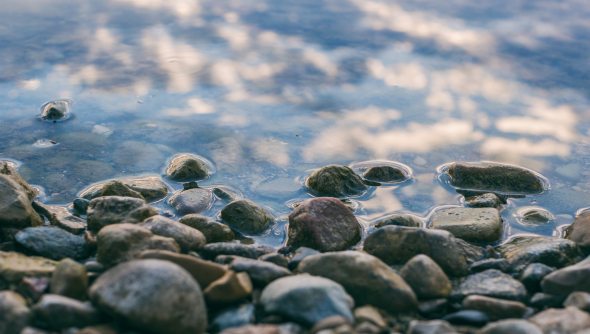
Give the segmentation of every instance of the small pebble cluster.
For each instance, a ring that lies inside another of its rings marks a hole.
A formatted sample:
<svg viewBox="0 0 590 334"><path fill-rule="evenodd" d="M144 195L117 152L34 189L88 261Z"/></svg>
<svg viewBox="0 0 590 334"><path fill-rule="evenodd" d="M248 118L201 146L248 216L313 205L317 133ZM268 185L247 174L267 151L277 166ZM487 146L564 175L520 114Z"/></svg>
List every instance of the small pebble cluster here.
<svg viewBox="0 0 590 334"><path fill-rule="evenodd" d="M125 333L222 334L469 333L585 333L590 326L590 262L590 213L581 212L562 238L519 234L498 245L503 233L502 211L508 197L542 193L549 185L541 175L521 167L494 163L450 163L441 172L465 199L463 206L439 208L427 220L415 214L396 212L372 222L369 230L364 230L346 201L382 183L403 182L412 175L397 163L374 166L360 172L345 166L330 165L316 170L307 177L305 186L314 197L297 203L290 214L285 246L279 249L244 241L240 236L262 234L278 219L263 206L221 188L202 188L195 183L214 172L211 164L197 155L182 154L172 158L162 178L154 176L109 180L84 189L70 207L47 205L36 201L36 190L20 177L13 164L0 163L0 334L66 333L105 334ZM201 214L215 200L227 202L216 220ZM546 212L527 209L520 214L531 223L549 219ZM163 199L180 217L177 221L149 204ZM183 189L171 194L165 180L184 183Z"/></svg>

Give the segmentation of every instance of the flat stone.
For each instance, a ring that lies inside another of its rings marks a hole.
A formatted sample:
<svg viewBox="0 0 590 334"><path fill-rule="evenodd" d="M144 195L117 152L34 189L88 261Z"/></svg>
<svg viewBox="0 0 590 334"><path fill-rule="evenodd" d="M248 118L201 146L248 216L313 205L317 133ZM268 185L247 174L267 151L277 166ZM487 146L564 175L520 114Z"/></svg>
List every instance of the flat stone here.
<svg viewBox="0 0 590 334"><path fill-rule="evenodd" d="M589 314L574 307L568 307L564 309L548 309L537 314L528 319L528 320L536 325L541 329L543 333L573 334L590 327L590 314Z"/></svg>
<svg viewBox="0 0 590 334"><path fill-rule="evenodd" d="M516 280L509 275L494 269L490 269L479 273L471 275L464 279L452 293L452 297L455 299L462 299L471 295L480 295L497 298L520 301L525 299L527 295L526 289L520 281Z"/></svg>
<svg viewBox="0 0 590 334"><path fill-rule="evenodd" d="M409 325L407 333L410 334L453 334L458 333L452 326L449 322L442 320L436 320L424 321L412 320Z"/></svg>
<svg viewBox="0 0 590 334"><path fill-rule="evenodd" d="M352 169L346 166L333 165L329 165L316 170L310 174L306 180L306 187L315 195L321 196L342 197L352 196L361 194L367 190L367 187L364 183L361 177L356 174Z"/></svg>
<svg viewBox="0 0 590 334"><path fill-rule="evenodd" d="M555 295L566 296L575 291L590 292L590 281L588 278L590 274L590 257L582 261L573 265L557 270L545 276L541 282L541 285L543 292Z"/></svg>
<svg viewBox="0 0 590 334"><path fill-rule="evenodd" d="M235 239L235 235L229 226L212 220L208 217L197 214L189 214L180 218L179 223L184 224L200 231L205 236L208 243L231 241Z"/></svg>
<svg viewBox="0 0 590 334"><path fill-rule="evenodd" d="M511 318L520 318L524 316L527 310L526 305L520 302L506 300L484 296L472 295L467 297L463 300L462 304L465 309L476 310L485 313L491 320L495 320Z"/></svg>
<svg viewBox="0 0 590 334"><path fill-rule="evenodd" d="M21 334L21 332L28 324L30 313L26 300L20 295L12 291L7 290L5 291L0 291L0 333L7 334Z"/></svg>
<svg viewBox="0 0 590 334"><path fill-rule="evenodd" d="M47 218L50 224L58 227L73 234L83 234L86 229L86 221L83 219L72 214L66 207L60 206L48 206L34 202L35 209Z"/></svg>
<svg viewBox="0 0 590 334"><path fill-rule="evenodd" d="M225 206L221 211L221 219L229 226L243 233L256 234L260 233L266 230L274 220L274 217L265 209L259 205L249 200L236 200Z"/></svg>
<svg viewBox="0 0 590 334"><path fill-rule="evenodd" d="M306 247L299 247L291 254L290 255L290 259L288 265L288 269L293 270L295 270L301 262L302 261L306 258L313 255L319 254L322 253L314 249Z"/></svg>
<svg viewBox="0 0 590 334"><path fill-rule="evenodd" d="M202 188L191 188L191 189L176 191L168 200L168 204L171 206L181 215L193 214L202 212L210 208L213 202L213 194L211 190Z"/></svg>
<svg viewBox="0 0 590 334"><path fill-rule="evenodd" d="M567 227L565 235L566 238L575 242L581 247L586 248L590 248L590 211L583 211L580 215L576 216L575 220L571 225Z"/></svg>
<svg viewBox="0 0 590 334"><path fill-rule="evenodd" d="M478 334L541 334L543 333L538 326L535 325L528 321L519 319L508 319L491 323L487 325L478 332Z"/></svg>
<svg viewBox="0 0 590 334"><path fill-rule="evenodd" d="M480 195L466 196L465 199L465 206L473 208L498 208L502 206L505 202L497 195L493 193L485 193Z"/></svg>
<svg viewBox="0 0 590 334"><path fill-rule="evenodd" d="M417 227L422 227L424 224L423 219L416 215L408 213L395 213L379 218L374 222L375 227L379 228L385 226L392 225L396 226Z"/></svg>
<svg viewBox="0 0 590 334"><path fill-rule="evenodd" d="M174 239L180 247L182 252L196 251L202 248L207 242L204 235L199 231L186 225L177 222L163 216L157 215L148 218L139 225L150 230L153 234Z"/></svg>
<svg viewBox="0 0 590 334"><path fill-rule="evenodd" d="M448 297L452 289L451 283L442 269L428 256L421 254L413 257L404 265L400 271L401 277L405 280L415 293L419 299L430 299L443 298Z"/></svg>
<svg viewBox="0 0 590 334"><path fill-rule="evenodd" d="M131 219L134 215L133 211L143 208L145 205L145 201L137 198L114 196L106 196L102 197L98 197L90 201L87 213L87 222L89 231L97 232L106 225L118 224L126 222L138 223L144 219Z"/></svg>
<svg viewBox="0 0 590 334"><path fill-rule="evenodd" d="M62 259L57 265L51 277L50 290L51 293L68 297L80 300L85 300L87 296L88 282L88 277L85 266L82 265L70 259Z"/></svg>
<svg viewBox="0 0 590 334"><path fill-rule="evenodd" d="M252 294L253 288L252 282L247 273L237 273L231 270L226 272L223 276L209 284L205 289L204 292L205 297L208 303L217 305L224 304L231 304L244 299L248 297Z"/></svg>
<svg viewBox="0 0 590 334"><path fill-rule="evenodd" d="M234 242L219 242L215 243L211 243L207 244L200 250L200 254L207 259L213 259L220 255L235 255L253 259L256 259L261 256L265 254L273 253L275 250L270 247L262 245L252 245L242 244Z"/></svg>
<svg viewBox="0 0 590 334"><path fill-rule="evenodd" d="M496 241L501 237L503 228L502 220L497 209L493 208L472 208L452 207L440 209L435 211L431 218L431 228L445 230L450 232L457 237L467 241L478 242L491 242Z"/></svg>
<svg viewBox="0 0 590 334"><path fill-rule="evenodd" d="M353 251L343 251L341 252L332 252L309 256L302 261L297 268L298 271L327 278L340 284L355 300L358 305L373 305L393 313L415 310L417 306L416 296L408 284L394 271L379 259L363 252Z"/></svg>
<svg viewBox="0 0 590 334"><path fill-rule="evenodd" d="M25 277L50 277L54 270L57 263L55 261L40 257L32 256L26 256L22 254L13 252L0 252L0 278L5 281L11 283L16 283Z"/></svg>
<svg viewBox="0 0 590 334"><path fill-rule="evenodd" d="M586 292L572 292L566 299L563 304L566 307L571 306L576 307L581 310L588 312L590 311L590 293Z"/></svg>
<svg viewBox="0 0 590 334"><path fill-rule="evenodd" d="M207 327L207 310L199 285L186 271L171 262L159 260L148 259L146 260L137 260L123 263L111 269L99 276L90 289L90 296L94 304L102 311L124 321L127 325L140 331L146 331L152 333L190 334L204 334Z"/></svg>
<svg viewBox="0 0 590 334"><path fill-rule="evenodd" d="M230 269L231 269L237 272L247 272L255 286L262 287L279 278L291 275L292 273L287 269L269 262L240 257L236 256L232 256L231 262L229 262Z"/></svg>
<svg viewBox="0 0 590 334"><path fill-rule="evenodd" d="M10 176L5 174L0 173L0 227L5 228L9 227L14 228L22 228L42 225L43 221L41 218L33 208L31 204L32 200L29 196L27 189L22 186Z"/></svg>
<svg viewBox="0 0 590 334"><path fill-rule="evenodd" d="M519 272L531 263L541 263L553 267L560 268L574 263L580 260L581 256L580 250L575 243L569 240L552 237L535 236L525 235L516 235L509 239L495 249L508 261L513 271Z"/></svg>
<svg viewBox="0 0 590 334"><path fill-rule="evenodd" d="M74 327L79 328L100 323L102 320L99 313L90 303L86 303L63 296L51 294L45 294L38 303L31 308L32 313L33 323L38 327L51 330L60 330Z"/></svg>
<svg viewBox="0 0 590 334"><path fill-rule="evenodd" d="M173 157L166 168L165 173L168 178L175 181L186 181L203 179L212 174L212 170L207 161L203 158L197 155L191 154L180 154Z"/></svg>
<svg viewBox="0 0 590 334"><path fill-rule="evenodd" d="M441 230L433 230L395 226L386 226L376 230L367 237L364 242L364 251L379 258L386 263L390 265L406 263L412 257L419 254L425 254L435 261L448 275L455 276L462 276L466 275L470 264L483 256L482 248L471 245L460 239L454 237L451 233Z"/></svg>
<svg viewBox="0 0 590 334"><path fill-rule="evenodd" d="M60 228L51 226L34 227L26 228L17 233L15 237L17 244L33 254L56 260L60 260L66 258L70 258L78 260L87 258L90 254L89 249L83 236L70 233Z"/></svg>
<svg viewBox="0 0 590 334"><path fill-rule="evenodd" d="M103 195L105 186L112 181L116 181L121 183L133 191L141 195L147 202L153 202L161 199L168 195L169 187L157 176L142 176L140 177L132 177L106 181L97 183L86 188L80 192L79 197L80 197L90 200ZM135 195L130 197L136 197Z"/></svg>

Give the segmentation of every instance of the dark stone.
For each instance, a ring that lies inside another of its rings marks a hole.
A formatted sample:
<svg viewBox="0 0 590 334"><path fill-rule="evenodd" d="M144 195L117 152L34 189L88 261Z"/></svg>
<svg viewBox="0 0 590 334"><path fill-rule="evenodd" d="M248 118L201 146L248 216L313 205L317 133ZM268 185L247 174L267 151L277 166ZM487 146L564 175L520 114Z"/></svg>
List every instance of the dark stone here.
<svg viewBox="0 0 590 334"><path fill-rule="evenodd" d="M440 299L434 299L425 301L421 301L418 306L418 310L419 314L429 319L441 318L449 312L451 305L445 297Z"/></svg>
<svg viewBox="0 0 590 334"><path fill-rule="evenodd" d="M90 200L83 198L75 198L73 202L73 209L75 214L80 215L86 215L88 206L90 202Z"/></svg>
<svg viewBox="0 0 590 334"><path fill-rule="evenodd" d="M590 257L582 261L573 265L554 271L543 278L541 285L543 292L555 295L566 296L575 291L579 291L590 292L590 280L587 278L590 277Z"/></svg>
<svg viewBox="0 0 590 334"><path fill-rule="evenodd" d="M229 226L218 222L213 221L209 218L198 214L189 214L180 218L179 222L186 225L198 230L205 235L207 242L211 243L229 241L233 240L236 236Z"/></svg>
<svg viewBox="0 0 590 334"><path fill-rule="evenodd" d="M541 263L553 267L560 268L579 261L581 254L579 249L575 243L569 240L551 237L520 235L516 235L497 247L497 251L508 261L513 271L519 272L531 263Z"/></svg>
<svg viewBox="0 0 590 334"><path fill-rule="evenodd" d="M477 261L471 264L469 269L471 273L475 273L483 271L490 269L496 269L506 273L509 269L509 265L506 259L497 259L490 258Z"/></svg>
<svg viewBox="0 0 590 334"><path fill-rule="evenodd" d="M566 238L575 242L581 247L585 248L590 248L590 211L584 211L576 217L574 221L565 231L565 238Z"/></svg>
<svg viewBox="0 0 590 334"><path fill-rule="evenodd" d="M68 297L80 300L85 300L87 296L88 278L86 270L84 266L70 259L62 259L57 265L52 275L51 280L50 289L51 293Z"/></svg>
<svg viewBox="0 0 590 334"><path fill-rule="evenodd" d="M70 212L67 208L60 206L47 206L39 204L34 202L35 209L48 219L51 225L53 225L74 234L83 234L86 230L86 222L85 220L70 213ZM42 213L38 210L42 208Z"/></svg>
<svg viewBox="0 0 590 334"><path fill-rule="evenodd" d="M68 118L70 114L70 106L71 102L68 100L54 100L56 101L51 101L44 104L41 108L40 118L44 120L50 121L54 122L64 120Z"/></svg>
<svg viewBox="0 0 590 334"><path fill-rule="evenodd" d="M489 317L484 313L479 311L473 310L462 310L447 315L442 319L454 325L458 325L478 327L482 327L490 321Z"/></svg>
<svg viewBox="0 0 590 334"><path fill-rule="evenodd" d="M300 262L304 260L306 258L313 255L320 254L320 252L314 249L306 247L298 247L293 253L290 260L289 259L288 269L293 270L298 266Z"/></svg>
<svg viewBox="0 0 590 334"><path fill-rule="evenodd" d="M23 329L27 326L30 316L30 311L24 298L20 295L12 291L7 290L5 291L0 291L0 333L7 334L20 334Z"/></svg>
<svg viewBox="0 0 590 334"><path fill-rule="evenodd" d="M277 253L271 253L269 254L265 254L258 258L258 260L269 262L282 267L287 268L288 268L289 261L284 255Z"/></svg>
<svg viewBox="0 0 590 334"><path fill-rule="evenodd" d="M91 200L100 196L105 196L104 189L110 182L115 181L122 184L126 187L125 191L130 192L126 189L130 189L132 194L139 193L147 202L153 202L161 199L167 196L169 190L167 185L163 182L159 176L143 176L139 177L132 177L106 181L95 184L88 187L81 191L79 196L85 199ZM130 197L137 197L135 194Z"/></svg>
<svg viewBox="0 0 590 334"><path fill-rule="evenodd" d="M173 194L168 200L168 204L174 208L180 215L183 215L199 213L208 209L213 204L213 195L211 190L202 188L194 188L186 190L181 190Z"/></svg>
<svg viewBox="0 0 590 334"><path fill-rule="evenodd" d="M17 233L15 237L17 244L33 254L56 260L60 260L64 258L70 258L78 260L83 259L89 256L89 250L83 236L72 234L57 227L45 226L27 228Z"/></svg>
<svg viewBox="0 0 590 334"><path fill-rule="evenodd" d="M382 182L402 182L410 178L410 176L407 171L402 168L388 165L384 165L382 166L376 166L368 168L363 174L364 178L371 181Z"/></svg>
<svg viewBox="0 0 590 334"><path fill-rule="evenodd" d="M533 307L540 309L544 309L552 307L561 307L564 301L565 296L561 296L548 294L539 292L540 293L536 293L530 298L529 303Z"/></svg>
<svg viewBox="0 0 590 334"><path fill-rule="evenodd" d="M449 322L442 320L420 321L414 320L410 322L409 327L407 333L410 334L453 334L458 333L451 325Z"/></svg>
<svg viewBox="0 0 590 334"><path fill-rule="evenodd" d="M508 275L494 269L490 269L479 273L471 275L464 279L452 293L453 299L462 299L471 295L480 295L504 299L521 301L526 299L527 293L526 289L522 283Z"/></svg>
<svg viewBox="0 0 590 334"><path fill-rule="evenodd" d="M215 316L212 322L210 327L212 331L216 332L220 332L225 330L229 328L233 328L243 326L254 323L255 319L255 308L253 304L249 303L231 307L224 310Z"/></svg>
<svg viewBox="0 0 590 334"><path fill-rule="evenodd" d="M221 219L232 228L244 233L258 234L267 229L274 220L274 217L265 209L252 201L246 200L238 200L230 203L221 210Z"/></svg>
<svg viewBox="0 0 590 334"><path fill-rule="evenodd" d="M358 195L364 192L367 188L360 176L359 176L350 168L346 166L330 165L321 168L315 171L307 178L306 183L307 188L316 195L320 196L343 197Z"/></svg>
<svg viewBox="0 0 590 334"><path fill-rule="evenodd" d="M519 319L509 319L507 320L503 320L491 323L487 325L478 332L478 334L542 334L543 332L535 325L528 321Z"/></svg>
<svg viewBox="0 0 590 334"><path fill-rule="evenodd" d="M531 263L523 270L520 276L520 279L530 293L537 292L541 290L540 284L543 278L555 270L556 269L541 263Z"/></svg>
<svg viewBox="0 0 590 334"><path fill-rule="evenodd" d="M273 253L274 249L270 247L262 245L249 245L231 242L219 242L217 243L211 243L207 244L200 250L200 254L206 259L213 259L220 255L233 255L240 256L248 258L255 259L265 254Z"/></svg>
<svg viewBox="0 0 590 334"><path fill-rule="evenodd" d="M415 256L404 265L400 271L400 275L409 285L416 294L419 299L434 299L447 297L450 293L452 288L451 283L442 269L428 256L421 254Z"/></svg>
<svg viewBox="0 0 590 334"><path fill-rule="evenodd" d="M168 178L175 181L186 181L203 179L209 176L212 172L207 162L201 157L191 154L180 154L173 157L167 167L165 173Z"/></svg>
<svg viewBox="0 0 590 334"><path fill-rule="evenodd" d="M153 234L174 239L180 247L182 252L196 251L202 248L207 242L204 235L200 231L160 215L156 215L145 220L139 225L150 230Z"/></svg>
<svg viewBox="0 0 590 334"><path fill-rule="evenodd" d="M485 193L479 195L469 196L465 197L465 206L475 208L498 208L502 206L505 202L505 201L497 195L493 193Z"/></svg>
<svg viewBox="0 0 590 334"><path fill-rule="evenodd" d="M476 310L485 313L492 320L511 318L520 318L524 316L527 310L526 305L520 302L475 295L467 296L463 301L463 308L470 310Z"/></svg>
<svg viewBox="0 0 590 334"><path fill-rule="evenodd" d="M254 286L263 287L275 280L283 277L291 275L291 272L287 269L274 264L273 263L236 256L233 256L229 265L231 269L237 272L246 272L250 277Z"/></svg>
<svg viewBox="0 0 590 334"><path fill-rule="evenodd" d="M33 306L31 310L34 325L41 328L52 330L60 330L75 327L79 328L100 323L102 320L98 311L89 303L84 303L78 300L58 295L45 294L38 303Z"/></svg>
<svg viewBox="0 0 590 334"><path fill-rule="evenodd" d="M397 226L416 227L422 227L424 224L422 218L413 214L405 213L393 213L395 214L388 215L384 217L378 218L374 223L375 227L379 228L384 226L393 225Z"/></svg>
<svg viewBox="0 0 590 334"><path fill-rule="evenodd" d="M134 211L141 208L145 205L145 201L137 198L113 196L106 196L104 197L98 197L92 200L89 205L87 215L87 219L88 229L94 232L98 232L102 227L109 225L122 223L132 216ZM132 219L133 224L139 222L142 220Z"/></svg>

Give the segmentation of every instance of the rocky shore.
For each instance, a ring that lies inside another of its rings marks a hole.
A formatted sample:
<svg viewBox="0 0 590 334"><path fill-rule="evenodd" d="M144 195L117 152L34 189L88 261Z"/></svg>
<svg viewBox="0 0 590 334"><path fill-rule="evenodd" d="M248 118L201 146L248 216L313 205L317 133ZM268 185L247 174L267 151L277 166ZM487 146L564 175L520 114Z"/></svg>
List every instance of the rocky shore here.
<svg viewBox="0 0 590 334"><path fill-rule="evenodd" d="M205 333L243 334L448 333L590 333L590 232L590 212L582 211L561 238L518 234L501 243L504 225L500 214L510 197L542 193L550 186L547 180L538 173L516 166L493 163L450 163L440 169L440 178L464 196L463 206L446 206L435 210L428 218L396 211L375 221L364 231L346 199L365 193L369 188L408 180L413 175L398 162L358 170L331 164L307 175L305 186L314 197L297 203L289 216L287 239L281 249L244 242L243 236L259 235L273 226L277 218L263 206L221 188L200 187L196 182L215 172L211 163L194 154L173 156L163 176L109 180L84 189L69 207L47 205L36 201L36 189L27 183L10 163L0 161L0 334L83 333L87 334L148 333L196 334ZM521 219L532 224L550 219L550 213L529 207L521 212ZM226 202L218 217L200 215L215 200ZM151 204L162 200L179 218L157 209ZM170 194L169 182L183 183L183 189Z"/></svg>

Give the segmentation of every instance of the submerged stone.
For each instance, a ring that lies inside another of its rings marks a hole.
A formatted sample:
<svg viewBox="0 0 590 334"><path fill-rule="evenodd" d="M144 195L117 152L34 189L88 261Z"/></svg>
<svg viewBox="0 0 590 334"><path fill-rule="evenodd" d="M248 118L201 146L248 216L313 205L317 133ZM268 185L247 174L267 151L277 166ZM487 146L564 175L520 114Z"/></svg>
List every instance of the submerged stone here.
<svg viewBox="0 0 590 334"><path fill-rule="evenodd" d="M41 108L40 118L44 120L53 121L59 121L67 119L70 115L70 107L71 101L64 99L62 100L57 100L48 102L44 104Z"/></svg>
<svg viewBox="0 0 590 334"><path fill-rule="evenodd" d="M395 166L389 165L384 165L380 166L374 166L369 168L363 173L363 177L368 180L378 182L401 182L406 180L410 178L409 172L403 168Z"/></svg>
<svg viewBox="0 0 590 334"><path fill-rule="evenodd" d="M541 263L549 266L558 268L566 266L579 260L581 255L580 251L576 244L569 240L552 237L533 236L525 235L516 235L511 238L495 249L507 260L511 268L515 271L519 271L531 263Z"/></svg>
<svg viewBox="0 0 590 334"><path fill-rule="evenodd" d="M198 156L193 154L179 154L172 158L165 171L166 176L172 180L177 181L186 181L203 179L209 176L212 172L211 168L204 158Z"/></svg>
<svg viewBox="0 0 590 334"><path fill-rule="evenodd" d="M221 212L221 218L226 224L240 232L255 234L260 233L267 229L274 220L274 218L266 209L255 203L249 200L238 200L230 203L223 208Z"/></svg>
<svg viewBox="0 0 590 334"><path fill-rule="evenodd" d="M424 223L422 219L418 216L413 214L407 213L394 213L377 219L374 224L377 228L390 225L412 227L422 227Z"/></svg>
<svg viewBox="0 0 590 334"><path fill-rule="evenodd" d="M503 228L502 221L498 210L494 208L472 208L453 207L440 209L435 211L431 218L431 227L435 229L440 229L448 231L457 237L468 241L479 242L490 242L497 241L501 236Z"/></svg>
<svg viewBox="0 0 590 334"><path fill-rule="evenodd" d="M168 200L168 204L172 206L180 215L199 213L208 209L213 202L213 195L211 190L202 188L194 188L175 192Z"/></svg>
<svg viewBox="0 0 590 334"><path fill-rule="evenodd" d="M307 178L306 183L307 188L311 190L315 194L321 196L344 197L358 195L364 192L367 188L360 176L359 176L350 168L346 166L330 165L329 166L323 167L315 171Z"/></svg>

